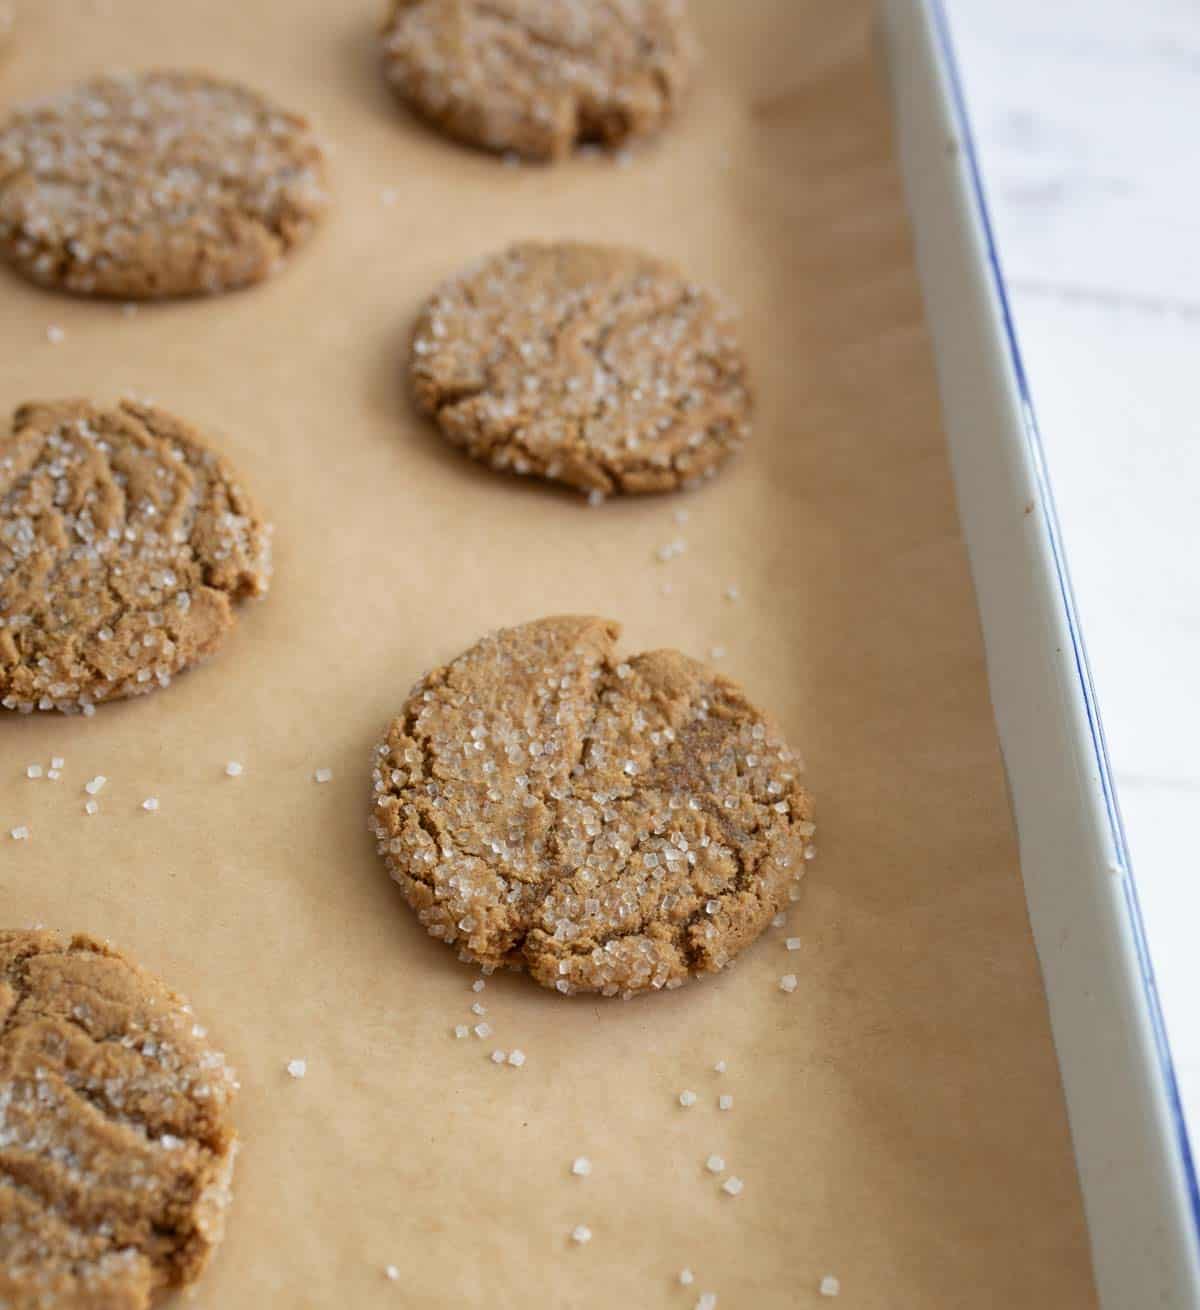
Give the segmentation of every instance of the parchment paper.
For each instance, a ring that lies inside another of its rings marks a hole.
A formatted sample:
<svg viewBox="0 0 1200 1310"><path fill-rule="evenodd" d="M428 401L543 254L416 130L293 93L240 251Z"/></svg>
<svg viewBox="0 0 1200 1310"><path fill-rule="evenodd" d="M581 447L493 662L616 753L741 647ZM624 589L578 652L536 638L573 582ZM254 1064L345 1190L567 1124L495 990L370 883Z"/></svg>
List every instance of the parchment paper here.
<svg viewBox="0 0 1200 1310"><path fill-rule="evenodd" d="M1082 1307L1094 1304L1081 1209L1018 864L882 86L864 4L811 0L696 4L708 65L682 120L625 166L603 157L515 170L442 141L398 109L377 74L374 0L41 0L28 4L0 85L6 103L110 66L193 65L242 79L315 116L332 143L336 211L315 241L271 284L236 296L139 310L62 299L0 275L0 407L63 394L146 394L215 431L277 523L277 580L216 660L157 695L81 718L0 721L0 923L84 929L109 937L188 995L241 1072L242 1151L227 1239L191 1302L197 1307L690 1307L703 1289L719 1293L721 1310L819 1305L819 1278L837 1274L846 1308ZM805 758L819 806L818 853L802 901L727 976L635 1002L565 999L508 975L482 993L494 1039L455 1041L476 974L422 932L385 875L366 829L369 750L417 676L493 627L559 611L596 612L623 620L629 648L728 649L722 664L780 717ZM758 398L753 446L701 493L586 508L577 498L487 473L448 449L410 410L402 380L407 331L430 287L470 257L531 234L633 242L668 255L741 302ZM746 1183L735 1200L703 1168L713 1151ZM65 756L63 780L27 782L25 764ZM99 816L83 816L83 781L107 774ZM491 1065L492 1047L528 1053L523 1070ZM654 549L680 536L687 553L660 565ZM591 1178L569 1176L577 1154L593 1158ZM577 1222L595 1233L585 1248L568 1240ZM302 1082L284 1073L292 1057L309 1062ZM801 983L790 998L776 984L791 970Z"/></svg>

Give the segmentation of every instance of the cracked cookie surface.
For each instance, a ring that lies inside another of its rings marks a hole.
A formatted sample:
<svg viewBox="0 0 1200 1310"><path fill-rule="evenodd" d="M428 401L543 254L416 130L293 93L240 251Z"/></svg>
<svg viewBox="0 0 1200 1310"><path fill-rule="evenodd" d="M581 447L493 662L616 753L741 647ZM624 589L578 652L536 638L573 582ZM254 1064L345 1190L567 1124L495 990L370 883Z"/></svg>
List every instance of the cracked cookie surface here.
<svg viewBox="0 0 1200 1310"><path fill-rule="evenodd" d="M373 829L389 870L429 933L457 947L461 958L484 966L525 968L540 984L565 992L631 993L678 986L690 975L720 970L757 937L787 900L789 886L803 873L805 848L813 832L811 799L799 782L801 763L734 682L673 650L617 657L617 624L594 617L562 616L499 631L418 682L375 754Z"/></svg>
<svg viewBox="0 0 1200 1310"><path fill-rule="evenodd" d="M223 292L263 280L306 238L326 207L324 155L306 120L275 107L252 90L198 73L158 71L101 76L15 110L0 127L0 254L36 283L77 294L142 299Z"/></svg>
<svg viewBox="0 0 1200 1310"><path fill-rule="evenodd" d="M107 409L81 400L25 404L14 414L12 435L0 441L0 706L27 713L35 709L91 713L95 704L166 687L174 675L215 651L234 624L234 603L266 591L270 574L270 533L228 462L209 449L193 427L157 408L127 400Z"/></svg>
<svg viewBox="0 0 1200 1310"><path fill-rule="evenodd" d="M0 931L0 1304L15 1310L50 1310L59 1307L143 1310L160 1289L183 1286L198 1277L222 1234L236 1144L230 1113L237 1082L182 998L107 945L82 935L67 939L46 931Z"/></svg>
<svg viewBox="0 0 1200 1310"><path fill-rule="evenodd" d="M410 379L416 402L450 442L493 468L555 480L595 496L670 491L710 476L741 447L749 433L750 396L746 365L731 310L664 261L632 250L575 243L522 243L476 263L437 289L418 319L410 349Z"/></svg>
<svg viewBox="0 0 1200 1310"><path fill-rule="evenodd" d="M682 0L395 0L383 31L384 72L396 92L416 111L454 139L495 151L510 151L538 161L559 158L582 142L612 146L657 132L674 111L686 89L697 53Z"/></svg>

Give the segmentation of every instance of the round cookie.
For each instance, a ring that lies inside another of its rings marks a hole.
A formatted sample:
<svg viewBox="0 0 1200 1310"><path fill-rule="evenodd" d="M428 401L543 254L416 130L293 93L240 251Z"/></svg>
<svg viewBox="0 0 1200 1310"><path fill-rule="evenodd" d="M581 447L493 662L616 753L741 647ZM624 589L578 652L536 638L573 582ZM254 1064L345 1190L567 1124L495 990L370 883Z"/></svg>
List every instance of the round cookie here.
<svg viewBox="0 0 1200 1310"><path fill-rule="evenodd" d="M222 1055L211 1047L184 1000L116 951L84 935L65 940L45 931L0 931L0 1305L22 1308L60 1306L144 1309L159 1290L190 1284L199 1276L222 1234L236 1145L230 1110L237 1084Z"/></svg>
<svg viewBox="0 0 1200 1310"><path fill-rule="evenodd" d="M233 604L266 591L270 574L270 533L228 462L209 450L193 427L159 409L127 400L110 409L76 400L24 405L14 414L12 435L0 440L0 705L26 713L36 709L91 713L96 703L152 691L215 650L234 624Z"/></svg>
<svg viewBox="0 0 1200 1310"><path fill-rule="evenodd" d="M563 157L577 144L596 143L612 146L656 132L673 113L686 88L697 50L682 0L395 0L383 30L384 68L389 82L404 101L452 138L493 151L510 151L537 161Z"/></svg>
<svg viewBox="0 0 1200 1310"><path fill-rule="evenodd" d="M526 968L538 982L564 992L632 993L679 985L690 975L720 970L757 937L788 899L789 885L804 872L804 849L813 832L811 799L797 780L801 766L771 723L731 680L672 650L617 658L618 624L592 617L555 617L500 631L418 682L376 752L372 827L388 868L431 935L457 946L460 958L485 966Z"/></svg>
<svg viewBox="0 0 1200 1310"><path fill-rule="evenodd" d="M473 265L438 289L420 314L411 344L410 379L417 406L435 419L446 439L491 467L563 482L597 499L610 494L660 492L691 485L715 472L747 439L751 404L746 365L731 310L664 261L629 249L569 243L521 243Z"/></svg>
<svg viewBox="0 0 1200 1310"><path fill-rule="evenodd" d="M326 207L324 155L305 119L276 108L252 90L200 74L160 71L102 76L15 111L0 127L0 254L40 285L85 295L145 299L227 291L263 280L307 237Z"/></svg>

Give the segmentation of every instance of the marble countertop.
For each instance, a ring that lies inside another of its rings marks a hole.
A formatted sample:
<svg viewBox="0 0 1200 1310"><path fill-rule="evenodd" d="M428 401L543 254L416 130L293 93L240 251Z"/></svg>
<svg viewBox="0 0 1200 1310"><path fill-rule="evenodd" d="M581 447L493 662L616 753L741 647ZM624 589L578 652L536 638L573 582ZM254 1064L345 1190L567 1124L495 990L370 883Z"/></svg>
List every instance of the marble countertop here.
<svg viewBox="0 0 1200 1310"><path fill-rule="evenodd" d="M1194 399L1200 363L1200 159L1194 127L1200 115L1200 5L1190 0L946 0L986 188L1046 452L1163 1005L1193 1141L1200 1141L1200 1018L1191 1002L1200 991L1200 952L1192 938L1200 921L1200 858L1194 845L1200 809L1200 451L1200 408Z"/></svg>

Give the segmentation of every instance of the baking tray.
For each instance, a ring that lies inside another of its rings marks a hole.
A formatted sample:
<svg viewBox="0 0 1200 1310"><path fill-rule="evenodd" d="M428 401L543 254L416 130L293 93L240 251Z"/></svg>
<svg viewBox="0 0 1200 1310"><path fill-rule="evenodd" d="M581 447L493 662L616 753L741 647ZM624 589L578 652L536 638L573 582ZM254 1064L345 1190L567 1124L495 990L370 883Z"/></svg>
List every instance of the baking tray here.
<svg viewBox="0 0 1200 1310"><path fill-rule="evenodd" d="M801 0L694 6L708 61L694 97L671 132L622 161L587 155L551 169L516 168L443 142L397 108L378 75L375 2L47 0L26 7L0 89L14 100L112 65L195 65L244 80L315 116L334 148L331 220L282 275L251 293L139 310L52 297L6 275L0 300L0 404L46 395L143 393L214 430L276 522L276 583L216 659L154 696L75 719L4 720L0 830L28 823L31 840L0 845L0 921L86 929L111 938L185 992L240 1071L243 1144L227 1238L191 1304L239 1306L688 1306L710 1289L723 1308L820 1305L819 1280L834 1274L850 1307L1092 1306L1094 1301L1082 1208L1018 858L880 64L867 5ZM416 677L495 626L567 610L622 619L630 651L665 645L721 659L802 748L819 808L818 857L790 917L724 976L631 1003L556 996L515 975L491 979L484 994L494 1039L455 1041L476 976L420 930L385 875L366 829L370 750ZM433 284L477 254L530 235L632 242L668 256L740 302L757 395L755 436L742 458L696 494L588 507L575 498L488 473L451 451L411 412L402 370L413 315ZM746 1183L735 1200L703 1168L715 1150ZM65 756L61 782L25 780L25 763ZM96 817L83 815L82 781L109 777ZM523 1070L491 1065L490 1047L526 1051ZM682 536L688 550L662 565L656 549ZM586 1181L568 1169L579 1153L595 1164ZM581 1249L568 1236L578 1222L595 1234ZM801 977L794 996L777 988L784 971ZM285 1063L301 1056L308 1076L289 1080Z"/></svg>
<svg viewBox="0 0 1200 1310"><path fill-rule="evenodd" d="M1021 358L955 60L948 16L940 0L890 0L881 6L894 86L901 157L916 229L918 256L936 350L948 437L986 641L990 682L1018 826L1023 874L1048 997L1081 1176L1101 1301L1112 1308L1200 1306L1197 1242L1200 1220L1196 1173L1138 902L1136 873L1130 862L1031 395Z"/></svg>

